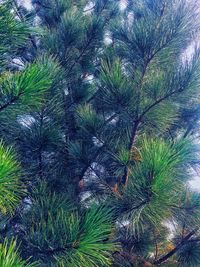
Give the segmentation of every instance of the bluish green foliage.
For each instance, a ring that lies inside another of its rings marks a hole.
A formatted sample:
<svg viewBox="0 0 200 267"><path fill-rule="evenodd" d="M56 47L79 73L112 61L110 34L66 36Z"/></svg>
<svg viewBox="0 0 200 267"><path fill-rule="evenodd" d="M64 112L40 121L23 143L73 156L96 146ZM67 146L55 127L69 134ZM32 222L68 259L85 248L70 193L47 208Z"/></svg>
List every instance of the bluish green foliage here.
<svg viewBox="0 0 200 267"><path fill-rule="evenodd" d="M127 0L123 10L119 5L120 1L108 0L33 0L30 12L16 1L0 3L0 36L4 36L0 42L0 135L6 144L2 146L2 175L0 169L0 179L6 183L0 183L0 204L1 212L13 211L14 215L8 219L2 214L2 221L6 224L0 228L0 236L2 240L11 235L19 240L19 253L24 262L37 262L40 267L55 267L154 266L195 266L199 266L199 193L192 190L188 184L199 164L198 138L200 67L199 47L195 44L199 31L199 16L194 1L178 0ZM10 144L16 152L17 158L5 147ZM185 58L189 48L191 55ZM21 187L26 195L21 194ZM9 246L5 242L7 251Z"/></svg>
<svg viewBox="0 0 200 267"><path fill-rule="evenodd" d="M43 261L47 253L49 256L49 261L56 266L81 266L84 264L87 266L110 266L111 262L110 252L118 250L117 244L108 239L108 237L112 238L113 227L111 223L111 211L104 207L92 206L87 210L78 211L70 202L66 200L64 196L57 195L54 193L50 195L45 187L43 190L39 190L34 191L32 209L26 214L25 221L27 232L26 241L29 245L29 253L34 254L36 259Z"/></svg>
<svg viewBox="0 0 200 267"><path fill-rule="evenodd" d="M5 67L5 64L9 62L10 53L11 53L15 54L17 49L24 45L24 44L27 40L31 30L28 24L22 22L16 19L15 20L15 16L11 10L11 6L9 1L2 1L1 5L0 6L0 55L0 72L2 67Z"/></svg>

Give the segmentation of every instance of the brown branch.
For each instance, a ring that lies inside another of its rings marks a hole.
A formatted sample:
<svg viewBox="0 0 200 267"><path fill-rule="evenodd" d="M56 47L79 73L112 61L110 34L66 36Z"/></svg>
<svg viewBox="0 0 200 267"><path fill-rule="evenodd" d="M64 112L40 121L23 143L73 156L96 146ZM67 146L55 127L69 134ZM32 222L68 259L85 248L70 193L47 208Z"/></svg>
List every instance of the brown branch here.
<svg viewBox="0 0 200 267"><path fill-rule="evenodd" d="M41 180L42 180L43 176L43 155L42 157L43 147L41 143L38 150L38 173ZM39 132L40 138L42 137L42 133L44 120L43 109L41 113L40 112L39 128Z"/></svg>
<svg viewBox="0 0 200 267"><path fill-rule="evenodd" d="M5 105L0 106L0 112L7 108L9 106L13 104L19 99L22 94L23 96L23 92L19 93L16 97L15 95L11 100L4 104Z"/></svg>
<svg viewBox="0 0 200 267"><path fill-rule="evenodd" d="M153 108L159 104L163 101L174 95L174 94L180 92L178 91L173 91L169 93L158 99L153 103L145 109L139 117L139 121L142 121L143 117Z"/></svg>
<svg viewBox="0 0 200 267"><path fill-rule="evenodd" d="M138 130L139 126L141 122L141 121L138 120L136 121L135 122L132 130L130 143L128 148L129 150L130 153L133 146L134 145ZM126 166L125 169L124 175L122 179L122 184L124 184L126 186L128 183L128 181L130 170L128 166Z"/></svg>
<svg viewBox="0 0 200 267"><path fill-rule="evenodd" d="M136 134L137 136L138 129L140 125L141 124L144 117L150 110L162 102L175 94L180 92L184 90L181 87L179 90L175 90L168 93L162 97L158 99L153 103L146 108L139 116L137 120L136 120L132 131L130 143L128 148L129 150L130 151L135 142ZM127 167L126 166L125 171L122 181L124 185L126 185L128 181L129 172L129 168Z"/></svg>
<svg viewBox="0 0 200 267"><path fill-rule="evenodd" d="M158 245L156 237L156 234L154 230L153 233L155 241L155 249L154 260L157 260L158 256Z"/></svg>
<svg viewBox="0 0 200 267"><path fill-rule="evenodd" d="M166 261L167 260L175 254L179 249L183 247L183 245L185 245L192 236L197 232L198 228L195 228L195 229L186 235L177 246L168 253L157 260L156 260L152 263L155 265L159 265Z"/></svg>
<svg viewBox="0 0 200 267"><path fill-rule="evenodd" d="M183 89L182 87L177 90L172 91L166 94L162 97L158 99L150 105L140 114L135 122L132 132L131 137L129 148L130 151L132 147L134 145L137 132L140 125L141 124L144 117L149 111L162 102L168 99L168 98L173 96L174 94L182 92L184 88ZM129 168L127 166L125 169L125 172L122 180L124 185L126 185L128 181L129 172ZM143 77L144 77L147 67L146 65L144 72L143 73ZM150 60L148 63L152 60L152 56Z"/></svg>
<svg viewBox="0 0 200 267"><path fill-rule="evenodd" d="M137 117L132 131L131 138L129 146L129 151L131 150L133 145L134 145L138 129L140 125L145 114L152 108L158 104L165 99L165 96L162 100L162 98L158 100L147 108L147 110L146 110L138 117L139 108L139 104L138 103L137 112ZM145 76L149 65L153 59L168 43L167 41L165 44L158 49L151 55L149 57L146 62L145 61L144 68L142 74L141 80L140 87L139 89L142 89L144 78ZM129 174L129 168L127 167L126 166L124 175L122 179L122 183L127 186ZM140 103L140 92L141 90L138 90L138 100Z"/></svg>
<svg viewBox="0 0 200 267"><path fill-rule="evenodd" d="M134 126L133 129L130 142L129 149L130 150L134 144L136 135L140 124L141 123L144 116L154 107L174 94L182 91L182 87L181 89L174 91L173 91L169 93L157 100L152 104L145 110L142 113L137 119L137 121ZM142 75L141 81L140 88L142 88L144 77L150 63L159 52L163 49L170 43L174 36L174 35L168 40L152 54L151 54L147 60L147 61L144 66L144 69ZM128 168L126 168L124 177L125 183L127 183L128 175ZM164 3L162 12L161 13L161 19L158 24L157 26L159 27L159 25L161 22L163 16L166 3Z"/></svg>

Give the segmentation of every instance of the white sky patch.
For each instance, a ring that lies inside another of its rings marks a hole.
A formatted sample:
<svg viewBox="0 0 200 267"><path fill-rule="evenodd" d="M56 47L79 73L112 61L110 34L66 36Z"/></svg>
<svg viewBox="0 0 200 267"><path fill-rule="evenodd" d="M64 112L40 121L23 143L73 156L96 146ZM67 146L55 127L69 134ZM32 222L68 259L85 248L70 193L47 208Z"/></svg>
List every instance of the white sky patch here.
<svg viewBox="0 0 200 267"><path fill-rule="evenodd" d="M40 25L41 21L40 17L36 15L34 19L34 26L36 26Z"/></svg>
<svg viewBox="0 0 200 267"><path fill-rule="evenodd" d="M18 0L18 2L19 4L24 6L27 10L32 10L33 6L32 5L31 0Z"/></svg>
<svg viewBox="0 0 200 267"><path fill-rule="evenodd" d="M111 36L111 35L108 31L104 36L104 43L105 45L109 45L113 42Z"/></svg>
<svg viewBox="0 0 200 267"><path fill-rule="evenodd" d="M85 79L87 82L92 83L92 82L94 79L94 75L87 75L87 77Z"/></svg>
<svg viewBox="0 0 200 267"><path fill-rule="evenodd" d="M126 6L127 8L127 4L126 0L120 0L120 2L119 6L121 11L125 10Z"/></svg>
<svg viewBox="0 0 200 267"><path fill-rule="evenodd" d="M93 162L91 165L92 168L99 171L99 172L103 174L105 172L105 168L103 166L96 162Z"/></svg>
<svg viewBox="0 0 200 267"><path fill-rule="evenodd" d="M176 232L176 223L171 221L165 221L163 224L164 226L168 228L169 231L168 240L171 240L174 236Z"/></svg>
<svg viewBox="0 0 200 267"><path fill-rule="evenodd" d="M23 61L19 58L14 58L11 63L16 66L17 66L19 70L23 70L25 66Z"/></svg>
<svg viewBox="0 0 200 267"><path fill-rule="evenodd" d="M193 42L192 44L188 46L181 56L182 62L183 64L187 62L190 62L195 52L195 48L196 42Z"/></svg>
<svg viewBox="0 0 200 267"><path fill-rule="evenodd" d="M64 91L64 93L66 96L69 95L69 91L68 88L65 88Z"/></svg>
<svg viewBox="0 0 200 267"><path fill-rule="evenodd" d="M106 116L106 120L107 120L111 119L108 123L114 125L118 122L119 118L117 115L115 116L114 117L115 113L112 113ZM112 120L111 118L113 116L114 116Z"/></svg>
<svg viewBox="0 0 200 267"><path fill-rule="evenodd" d="M94 4L93 2L89 2L85 7L84 10L85 14L90 15L91 14L93 10Z"/></svg>
<svg viewBox="0 0 200 267"><path fill-rule="evenodd" d="M26 127L30 127L35 121L35 118L33 116L29 115L20 115L22 116L18 116L17 120L19 124L20 123L22 126Z"/></svg>
<svg viewBox="0 0 200 267"><path fill-rule="evenodd" d="M84 192L80 194L81 202L85 202L86 200L90 198L91 194L90 192ZM89 204L85 206L87 207L91 206L89 205Z"/></svg>
<svg viewBox="0 0 200 267"><path fill-rule="evenodd" d="M198 192L200 192L200 177L198 176L195 177L191 180L189 181L189 185L192 190Z"/></svg>
<svg viewBox="0 0 200 267"><path fill-rule="evenodd" d="M26 212L30 210L32 205L32 201L31 198L27 197L26 196L23 200L23 208L24 212Z"/></svg>
<svg viewBox="0 0 200 267"><path fill-rule="evenodd" d="M95 146L96 145L98 147L102 147L104 143L98 139L98 138L94 136L93 138L92 136L92 140Z"/></svg>
<svg viewBox="0 0 200 267"><path fill-rule="evenodd" d="M130 225L130 221L128 220L124 220L122 221L118 221L117 220L116 225L121 228L124 227L129 226Z"/></svg>

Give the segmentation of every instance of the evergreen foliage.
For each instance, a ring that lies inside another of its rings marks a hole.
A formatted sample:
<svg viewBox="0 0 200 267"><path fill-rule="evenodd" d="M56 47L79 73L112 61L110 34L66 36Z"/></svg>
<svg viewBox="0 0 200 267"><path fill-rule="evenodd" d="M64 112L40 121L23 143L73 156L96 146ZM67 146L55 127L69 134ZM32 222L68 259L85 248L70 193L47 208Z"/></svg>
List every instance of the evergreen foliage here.
<svg viewBox="0 0 200 267"><path fill-rule="evenodd" d="M113 266L138 267L143 266L200 267L199 247L200 243L200 194L190 188L189 183L199 166L198 132L199 120L200 53L196 40L199 34L199 15L195 1L179 0L127 0L123 10L121 1L107 0L32 0L32 8L28 10L16 0L10 1L5 0L0 2L0 135L0 244L0 266L5 267L23 267L27 266L54 267L100 267ZM190 47L194 47L190 56L185 56Z"/></svg>
<svg viewBox="0 0 200 267"><path fill-rule="evenodd" d="M0 148L0 188L1 186L0 195L0 207L1 213L8 213L6 212L12 213L19 202L22 195L23 189L21 185L20 184L20 179L21 169L19 164L16 160L15 158L15 154L13 152L10 148L5 148L5 146L1 141Z"/></svg>
<svg viewBox="0 0 200 267"><path fill-rule="evenodd" d="M33 267L37 266L34 264L30 264L19 258L18 252L16 248L16 241L12 240L10 241L12 242L8 243L8 240L5 240L3 244L0 244L0 265L3 267Z"/></svg>

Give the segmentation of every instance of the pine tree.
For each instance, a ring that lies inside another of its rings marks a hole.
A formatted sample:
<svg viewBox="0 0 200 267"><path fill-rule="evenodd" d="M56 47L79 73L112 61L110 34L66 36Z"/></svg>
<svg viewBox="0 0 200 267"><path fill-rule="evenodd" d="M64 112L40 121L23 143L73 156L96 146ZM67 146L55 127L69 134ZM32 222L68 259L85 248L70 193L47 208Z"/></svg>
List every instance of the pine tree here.
<svg viewBox="0 0 200 267"><path fill-rule="evenodd" d="M1 164L0 173L0 190L1 232L0 261L2 267L46 266L69 267L144 266L177 266L193 267L200 265L200 238L199 233L200 195L189 188L188 183L199 164L198 134L200 67L200 55L198 46L195 42L199 33L199 19L197 6L192 1L180 0L128 0L125 9L121 9L120 1L108 0L32 0L32 8L29 12L24 6L14 0L0 2L0 98L0 132L2 140L0 147ZM190 57L184 57L191 44L195 49Z"/></svg>

